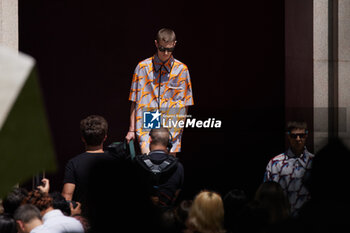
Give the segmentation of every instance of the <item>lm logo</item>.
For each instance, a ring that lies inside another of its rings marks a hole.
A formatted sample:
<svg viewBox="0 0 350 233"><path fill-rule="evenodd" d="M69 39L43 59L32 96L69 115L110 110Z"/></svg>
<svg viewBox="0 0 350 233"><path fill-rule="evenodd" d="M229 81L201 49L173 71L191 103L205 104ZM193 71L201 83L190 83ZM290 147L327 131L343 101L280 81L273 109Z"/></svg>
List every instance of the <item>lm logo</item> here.
<svg viewBox="0 0 350 233"><path fill-rule="evenodd" d="M161 127L161 118L160 120L161 112L160 114L158 110L154 111L145 111L143 114L143 125L144 129L148 129L159 128Z"/></svg>

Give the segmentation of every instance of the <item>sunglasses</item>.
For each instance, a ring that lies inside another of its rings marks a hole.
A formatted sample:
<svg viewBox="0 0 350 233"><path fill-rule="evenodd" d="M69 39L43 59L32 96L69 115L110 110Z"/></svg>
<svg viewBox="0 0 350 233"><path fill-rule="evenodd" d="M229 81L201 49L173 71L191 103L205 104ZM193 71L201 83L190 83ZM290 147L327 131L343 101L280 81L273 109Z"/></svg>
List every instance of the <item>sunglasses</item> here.
<svg viewBox="0 0 350 233"><path fill-rule="evenodd" d="M294 139L296 139L299 135L299 138L305 138L307 134L306 133L302 133L296 134L289 133L289 136Z"/></svg>
<svg viewBox="0 0 350 233"><path fill-rule="evenodd" d="M175 46L170 48L166 48L162 46L158 46L158 50L162 52L168 51L169 52L173 52L175 48Z"/></svg>

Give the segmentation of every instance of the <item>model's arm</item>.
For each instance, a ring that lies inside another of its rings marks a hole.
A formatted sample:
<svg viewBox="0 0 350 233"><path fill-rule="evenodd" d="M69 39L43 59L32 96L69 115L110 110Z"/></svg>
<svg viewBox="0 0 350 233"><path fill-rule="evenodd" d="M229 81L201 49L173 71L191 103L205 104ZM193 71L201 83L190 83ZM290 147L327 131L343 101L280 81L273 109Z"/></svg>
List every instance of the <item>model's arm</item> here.
<svg viewBox="0 0 350 233"><path fill-rule="evenodd" d="M186 123L186 119L188 114L188 108L190 107L186 106L185 107L185 114L183 115L187 115L183 118L184 123L185 121Z"/></svg>
<svg viewBox="0 0 350 233"><path fill-rule="evenodd" d="M272 172L272 162L273 164L272 160L270 160L266 167L266 170L264 176L264 180L262 181L266 182L269 181L273 181L273 178L271 174Z"/></svg>
<svg viewBox="0 0 350 233"><path fill-rule="evenodd" d="M67 201L71 201L72 199L75 188L75 184L69 183L65 183L63 187L62 194L62 195Z"/></svg>
<svg viewBox="0 0 350 233"><path fill-rule="evenodd" d="M130 140L135 140L135 133L136 129L135 125L136 117L136 103L134 102L131 103L130 114L130 121L129 130L126 136L127 141L129 144Z"/></svg>

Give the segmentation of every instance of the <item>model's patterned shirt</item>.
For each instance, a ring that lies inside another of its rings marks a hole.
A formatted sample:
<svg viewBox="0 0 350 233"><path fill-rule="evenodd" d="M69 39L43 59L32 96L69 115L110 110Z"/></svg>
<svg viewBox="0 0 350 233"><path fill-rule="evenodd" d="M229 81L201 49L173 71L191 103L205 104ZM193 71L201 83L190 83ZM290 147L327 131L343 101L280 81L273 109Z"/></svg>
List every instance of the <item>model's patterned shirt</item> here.
<svg viewBox="0 0 350 233"><path fill-rule="evenodd" d="M131 86L129 98L130 101L136 102L136 133L141 148L149 148L149 129L143 129L143 111L155 111L157 108L162 115L161 123L166 122L166 127L169 127L169 121L173 122L177 122L185 119L187 113L186 110L186 106L193 105L192 88L189 72L187 66L181 62L175 59L171 56L165 63L161 62L157 55L154 56L140 62L135 69ZM180 152L181 148L181 139L183 128L171 126L169 129L172 135L173 143L172 152Z"/></svg>
<svg viewBox="0 0 350 233"><path fill-rule="evenodd" d="M303 153L299 156L294 155L290 147L286 152L279 155L271 159L268 164L265 171L264 181L274 181L279 183L283 189L289 200L291 207L291 214L295 216L298 214L298 211L306 201L310 199L309 192L305 186L304 182L309 176L311 170L312 162L314 155L307 151L306 147Z"/></svg>

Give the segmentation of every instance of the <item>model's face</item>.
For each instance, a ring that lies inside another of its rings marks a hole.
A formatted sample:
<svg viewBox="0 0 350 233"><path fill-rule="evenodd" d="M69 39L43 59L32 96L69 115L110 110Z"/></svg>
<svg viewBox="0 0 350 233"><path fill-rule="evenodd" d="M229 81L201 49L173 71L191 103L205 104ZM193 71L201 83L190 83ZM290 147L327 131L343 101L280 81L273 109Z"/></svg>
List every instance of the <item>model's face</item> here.
<svg viewBox="0 0 350 233"><path fill-rule="evenodd" d="M292 150L297 151L302 151L305 145L307 137L307 133L306 135L305 129L293 129L288 135L288 139L290 143Z"/></svg>
<svg viewBox="0 0 350 233"><path fill-rule="evenodd" d="M160 60L163 62L167 61L170 58L175 47L176 41L172 42L166 42L162 41L158 42L159 41L155 40L155 44L157 49L157 54Z"/></svg>

